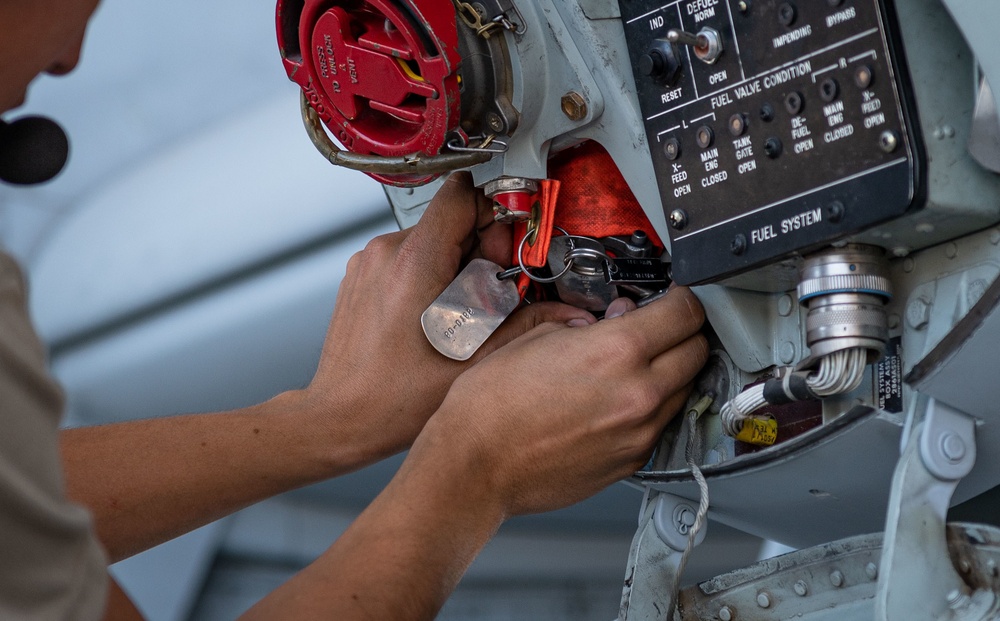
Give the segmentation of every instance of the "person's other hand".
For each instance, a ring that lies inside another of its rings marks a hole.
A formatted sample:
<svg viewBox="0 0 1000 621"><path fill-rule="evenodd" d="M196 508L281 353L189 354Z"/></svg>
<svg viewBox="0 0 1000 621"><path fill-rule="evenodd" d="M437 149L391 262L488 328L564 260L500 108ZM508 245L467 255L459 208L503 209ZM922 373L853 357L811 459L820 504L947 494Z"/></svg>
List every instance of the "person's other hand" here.
<svg viewBox="0 0 1000 621"><path fill-rule="evenodd" d="M491 202L473 186L468 174L454 174L444 183L416 227L375 238L348 262L315 378L303 393L306 406L326 424L332 424L333 444L357 468L407 448L439 405L454 379L474 362L542 322L596 321L589 313L563 304L533 304L513 314L469 362L458 362L442 356L427 342L419 319L426 308L446 288L469 260L482 257L506 267L511 258L511 228L494 222Z"/></svg>
<svg viewBox="0 0 1000 621"><path fill-rule="evenodd" d="M571 328L557 322L538 326L464 373L453 385L439 411L430 420L409 454L414 461L447 453L468 467L468 477L476 477L488 491L482 495L499 502L498 510L505 516L546 511L568 506L635 472L647 462L663 429L685 401L693 379L708 358L708 343L698 331L705 318L700 303L688 289L679 287L645 308L633 310L634 305L620 304L618 308L624 314L588 326Z"/></svg>

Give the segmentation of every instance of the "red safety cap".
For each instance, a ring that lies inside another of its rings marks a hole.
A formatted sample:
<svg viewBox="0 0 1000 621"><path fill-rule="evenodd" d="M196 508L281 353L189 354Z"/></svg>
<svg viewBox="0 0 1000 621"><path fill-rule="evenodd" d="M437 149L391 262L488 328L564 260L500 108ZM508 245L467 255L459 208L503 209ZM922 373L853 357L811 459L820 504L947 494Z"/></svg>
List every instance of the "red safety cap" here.
<svg viewBox="0 0 1000 621"><path fill-rule="evenodd" d="M458 37L454 5L442 1L418 3L411 0L277 0L278 41L288 77L301 86L313 108L343 147L355 153L396 157L420 154L427 156L440 153L449 132L460 127L460 91ZM415 185L431 179L409 175L371 175L381 181L395 185Z"/></svg>

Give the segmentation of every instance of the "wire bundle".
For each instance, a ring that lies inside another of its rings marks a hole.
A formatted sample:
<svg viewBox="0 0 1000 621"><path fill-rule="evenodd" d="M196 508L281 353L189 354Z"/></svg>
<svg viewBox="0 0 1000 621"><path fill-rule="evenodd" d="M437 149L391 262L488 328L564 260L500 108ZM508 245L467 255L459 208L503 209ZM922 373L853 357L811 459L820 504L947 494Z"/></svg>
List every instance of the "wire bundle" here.
<svg viewBox="0 0 1000 621"><path fill-rule="evenodd" d="M866 367L868 351L863 348L851 348L830 353L820 359L818 370L805 376L806 387L817 397L822 398L854 391L864 379L864 371ZM779 402L769 401L765 393L767 382L749 387L723 406L720 413L722 425L726 434L735 437L740 433L746 420L750 418L753 412L768 404L779 404Z"/></svg>

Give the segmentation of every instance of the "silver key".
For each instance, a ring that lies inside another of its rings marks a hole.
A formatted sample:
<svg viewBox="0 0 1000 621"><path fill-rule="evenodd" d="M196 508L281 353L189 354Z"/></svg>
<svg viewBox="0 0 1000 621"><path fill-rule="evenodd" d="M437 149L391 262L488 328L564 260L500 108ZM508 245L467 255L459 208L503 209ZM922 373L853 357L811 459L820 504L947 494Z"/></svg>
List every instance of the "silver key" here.
<svg viewBox="0 0 1000 621"><path fill-rule="evenodd" d="M456 360L468 360L516 308L521 301L517 286L512 279L501 280L496 276L505 270L498 265L485 259L474 259L468 265L428 308L421 317L421 323L428 341L443 355Z"/></svg>

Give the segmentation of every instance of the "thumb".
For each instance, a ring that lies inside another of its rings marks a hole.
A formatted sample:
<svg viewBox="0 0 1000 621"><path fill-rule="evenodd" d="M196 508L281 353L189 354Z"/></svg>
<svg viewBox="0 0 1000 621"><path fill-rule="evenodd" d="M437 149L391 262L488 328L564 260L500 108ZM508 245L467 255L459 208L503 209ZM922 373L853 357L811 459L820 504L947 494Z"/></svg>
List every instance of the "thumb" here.
<svg viewBox="0 0 1000 621"><path fill-rule="evenodd" d="M502 347L538 326L550 322L564 324L574 320L579 320L588 324L596 323L596 318L588 311L564 304L555 302L541 302L529 305L517 311L505 320L498 330L487 340L476 354L477 360Z"/></svg>

